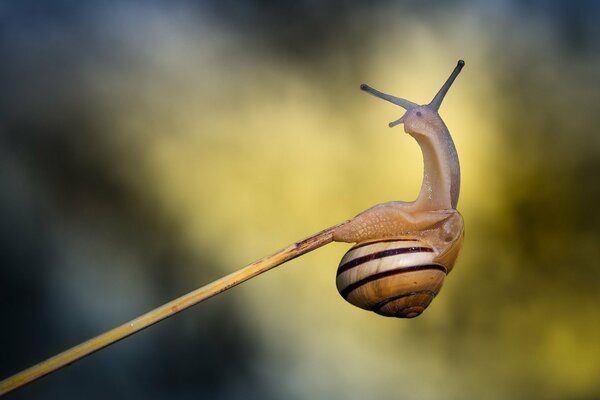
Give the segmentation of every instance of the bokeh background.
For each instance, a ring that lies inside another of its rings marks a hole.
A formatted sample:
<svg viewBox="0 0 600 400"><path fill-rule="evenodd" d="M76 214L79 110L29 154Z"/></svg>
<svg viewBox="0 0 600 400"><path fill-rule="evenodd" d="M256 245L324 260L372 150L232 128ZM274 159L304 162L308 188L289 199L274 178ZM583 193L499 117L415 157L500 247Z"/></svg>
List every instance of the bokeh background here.
<svg viewBox="0 0 600 400"><path fill-rule="evenodd" d="M467 222L465 248L438 298L422 316L413 320L387 319L347 305L334 289L335 268L348 245L331 244L176 316L14 393L13 399L197 398L294 399L600 398L600 28L600 3L591 1L328 1L54 1L14 0L0 2L0 376L5 377L321 229L344 220L379 202L414 199L421 185L422 161L418 145L400 128L386 128L403 111L359 92L361 82L419 103L429 102L460 57L467 62L440 111L455 139L463 172L459 208Z"/></svg>

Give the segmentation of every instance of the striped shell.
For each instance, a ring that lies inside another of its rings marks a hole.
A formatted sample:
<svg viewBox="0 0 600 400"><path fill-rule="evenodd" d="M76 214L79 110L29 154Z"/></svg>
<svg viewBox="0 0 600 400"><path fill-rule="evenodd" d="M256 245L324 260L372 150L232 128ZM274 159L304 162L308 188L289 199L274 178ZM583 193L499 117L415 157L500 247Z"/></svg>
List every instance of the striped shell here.
<svg viewBox="0 0 600 400"><path fill-rule="evenodd" d="M336 282L338 290L344 299L356 306L386 316L402 318L412 318L421 314L440 290L447 272L447 267L435 262L436 253L431 246L417 239L401 238L370 241L357 244L348 251L342 259L338 269Z"/></svg>

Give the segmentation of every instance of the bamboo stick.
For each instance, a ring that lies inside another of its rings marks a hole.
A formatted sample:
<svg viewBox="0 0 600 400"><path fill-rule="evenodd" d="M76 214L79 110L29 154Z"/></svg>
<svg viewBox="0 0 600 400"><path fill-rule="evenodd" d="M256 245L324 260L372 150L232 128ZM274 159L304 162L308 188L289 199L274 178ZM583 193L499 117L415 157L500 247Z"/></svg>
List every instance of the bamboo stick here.
<svg viewBox="0 0 600 400"><path fill-rule="evenodd" d="M132 320L24 370L0 382L0 396L6 394L114 343L194 305L229 289L275 267L327 244L333 241L333 231L343 223L326 229L288 246L243 268L180 297Z"/></svg>

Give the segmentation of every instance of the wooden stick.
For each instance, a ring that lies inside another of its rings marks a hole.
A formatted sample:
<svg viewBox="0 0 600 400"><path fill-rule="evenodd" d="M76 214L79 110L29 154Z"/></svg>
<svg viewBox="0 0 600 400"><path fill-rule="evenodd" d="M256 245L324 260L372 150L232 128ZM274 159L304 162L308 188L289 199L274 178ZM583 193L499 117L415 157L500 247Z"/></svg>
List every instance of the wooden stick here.
<svg viewBox="0 0 600 400"><path fill-rule="evenodd" d="M333 241L333 231L343 223L324 230L286 247L241 269L178 298L126 323L78 345L20 372L0 382L0 396L36 380L69 364L154 324L254 277L277 266L327 244Z"/></svg>

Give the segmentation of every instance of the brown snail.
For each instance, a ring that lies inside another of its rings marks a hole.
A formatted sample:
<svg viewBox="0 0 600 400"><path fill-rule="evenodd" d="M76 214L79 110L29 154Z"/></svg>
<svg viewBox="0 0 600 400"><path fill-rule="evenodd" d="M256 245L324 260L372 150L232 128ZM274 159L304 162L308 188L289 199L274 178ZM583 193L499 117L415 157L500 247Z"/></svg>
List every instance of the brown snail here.
<svg viewBox="0 0 600 400"><path fill-rule="evenodd" d="M389 124L390 128L403 122L406 132L415 138L422 149L424 160L424 178L419 196L415 202L390 202L373 207L337 229L333 235L335 241L358 242L343 258L337 271L337 288L341 295L353 305L387 316L411 318L420 315L438 293L447 274L453 267L464 238L463 220L456 209L460 185L460 170L457 152L448 130L438 113L442 100L465 63L461 59L444 85L429 104L419 106L409 101L382 93L366 85L362 84L360 89L407 109L406 113L399 119Z"/></svg>
<svg viewBox="0 0 600 400"><path fill-rule="evenodd" d="M18 373L0 382L0 396L16 389L196 304L286 262L334 241L356 243L343 258L337 272L337 286L344 299L357 306L387 316L411 318L420 315L438 293L445 277L452 269L462 245L464 234L463 219L456 209L460 185L460 171L458 158L454 144L447 128L437 112L443 99L465 62L460 60L451 75L430 103L425 105L418 105L407 100L382 93L366 85L361 85L362 90L407 109L406 114L389 124L391 128L403 122L405 131L416 139L422 150L424 161L424 177L420 194L414 202L388 202L371 208L352 219L324 230L292 244L275 253L161 306L145 314Z"/></svg>

